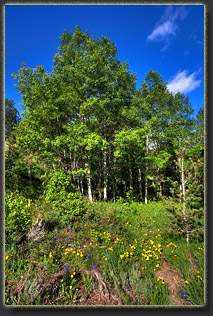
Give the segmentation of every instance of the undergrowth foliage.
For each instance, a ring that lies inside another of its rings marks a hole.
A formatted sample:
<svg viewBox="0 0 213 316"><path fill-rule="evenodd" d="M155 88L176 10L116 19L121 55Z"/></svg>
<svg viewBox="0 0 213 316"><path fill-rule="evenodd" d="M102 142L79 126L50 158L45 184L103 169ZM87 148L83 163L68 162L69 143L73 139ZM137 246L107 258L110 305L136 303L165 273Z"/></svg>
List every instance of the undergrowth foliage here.
<svg viewBox="0 0 213 316"><path fill-rule="evenodd" d="M169 305L178 304L172 301L170 283L155 275L161 271L165 260L182 278L176 288L176 297L180 305L204 305L204 265L203 242L195 239L187 246L183 237L167 234L167 228L171 221L167 216L166 205L162 202L153 202L146 205L136 202L128 201L116 203L91 202L84 199L84 211L81 216L72 217L72 222L65 212L61 211L57 219L57 225L53 227L48 224L48 216L45 217L45 211L50 213L50 202L33 201L36 212L30 213L30 202L24 200L23 205L15 195L7 200L8 205L20 205L31 214L30 221L25 223L25 217L19 217L19 221L24 220L22 225L24 237L20 240L14 238L12 243L7 243L5 251L5 271L6 275L5 284L5 303L9 305L80 305L93 304L91 300L95 291L100 293L100 305L102 297L108 297L108 305ZM51 214L58 212L54 206ZM190 262L191 257L194 261L193 266Z"/></svg>
<svg viewBox="0 0 213 316"><path fill-rule="evenodd" d="M27 231L30 226L32 222L33 212L31 202L33 201L29 199L27 199L18 193L18 191L14 191L16 192L10 192L5 194L5 225L6 235L12 237L13 235L17 236L19 232L20 233L23 232L23 233Z"/></svg>

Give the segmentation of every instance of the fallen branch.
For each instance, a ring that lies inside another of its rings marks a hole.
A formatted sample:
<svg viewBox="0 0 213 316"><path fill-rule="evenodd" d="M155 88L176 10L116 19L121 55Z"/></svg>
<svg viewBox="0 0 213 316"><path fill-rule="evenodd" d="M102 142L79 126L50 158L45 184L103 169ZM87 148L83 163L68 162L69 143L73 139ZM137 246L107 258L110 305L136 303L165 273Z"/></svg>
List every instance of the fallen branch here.
<svg viewBox="0 0 213 316"><path fill-rule="evenodd" d="M104 293L103 289L105 289L106 294L108 295L108 300L109 298L109 292L101 274L95 269L96 270L93 270L98 282L100 295L103 295Z"/></svg>

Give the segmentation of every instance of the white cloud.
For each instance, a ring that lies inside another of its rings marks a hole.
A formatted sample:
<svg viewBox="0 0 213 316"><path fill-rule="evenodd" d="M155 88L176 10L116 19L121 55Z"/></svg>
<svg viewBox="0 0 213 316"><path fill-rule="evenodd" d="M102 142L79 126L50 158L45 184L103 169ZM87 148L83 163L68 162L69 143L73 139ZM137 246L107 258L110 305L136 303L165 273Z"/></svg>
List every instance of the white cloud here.
<svg viewBox="0 0 213 316"><path fill-rule="evenodd" d="M169 35L175 35L176 29L177 29L177 25L173 22L171 21L167 21L165 22L154 29L152 33L146 38L151 41L156 41L161 40Z"/></svg>
<svg viewBox="0 0 213 316"><path fill-rule="evenodd" d="M185 10L184 6L179 6L175 8L174 7L174 6L169 5L171 6L167 6L166 10L165 10L163 15L157 25L153 30L147 37L147 40L157 42L162 41L166 41L166 44L163 49L164 50L168 47L170 42L171 38L175 37L178 26L176 22L179 19L183 20L186 16L187 15L187 11Z"/></svg>
<svg viewBox="0 0 213 316"><path fill-rule="evenodd" d="M186 93L190 92L195 89L199 87L201 83L201 80L196 79L197 73L198 72L193 72L192 74L188 75L187 74L187 70L180 72L179 71L167 86L170 92L175 93L179 92L182 93Z"/></svg>

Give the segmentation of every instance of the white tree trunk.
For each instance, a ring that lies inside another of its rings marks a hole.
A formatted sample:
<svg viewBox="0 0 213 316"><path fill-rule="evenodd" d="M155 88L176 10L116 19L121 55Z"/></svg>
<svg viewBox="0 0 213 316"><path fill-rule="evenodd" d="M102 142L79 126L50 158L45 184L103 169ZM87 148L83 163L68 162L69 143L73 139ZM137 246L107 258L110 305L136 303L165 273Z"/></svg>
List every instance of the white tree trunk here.
<svg viewBox="0 0 213 316"><path fill-rule="evenodd" d="M185 188L185 182L184 165L184 155L182 152L181 163L181 179L182 195L182 209L183 217L185 224L187 224L186 213L186 208L185 210L186 205L186 201ZM188 244L189 241L189 235L188 228L186 234L186 240Z"/></svg>
<svg viewBox="0 0 213 316"><path fill-rule="evenodd" d="M181 165L181 174L182 178L181 176L182 180L181 178L182 185L181 183L182 189L182 203L183 207L182 209L184 220L186 220L185 201L186 203L185 194L185 183L184 168L184 158L182 154Z"/></svg>
<svg viewBox="0 0 213 316"><path fill-rule="evenodd" d="M107 169L107 154L106 149L104 149L103 154L103 161L104 177L104 201L107 201L107 178L108 176L107 171L106 167Z"/></svg>
<svg viewBox="0 0 213 316"><path fill-rule="evenodd" d="M148 202L148 181L147 177L145 177L145 204L149 203ZM149 141L148 135L147 134L146 145L146 156L148 155L148 151ZM146 163L146 176L147 176L148 169L147 165L147 161Z"/></svg>
<svg viewBox="0 0 213 316"><path fill-rule="evenodd" d="M162 182L160 180L159 186L160 192L159 193L162 198Z"/></svg>
<svg viewBox="0 0 213 316"><path fill-rule="evenodd" d="M82 176L80 176L80 186L81 194L84 195L84 191L83 186Z"/></svg>
<svg viewBox="0 0 213 316"><path fill-rule="evenodd" d="M149 203L148 202L148 181L146 177L145 179L145 204Z"/></svg>
<svg viewBox="0 0 213 316"><path fill-rule="evenodd" d="M30 179L30 183L32 183L32 175L31 171L32 167L32 162L29 162L28 173Z"/></svg>
<svg viewBox="0 0 213 316"><path fill-rule="evenodd" d="M73 158L73 169L75 172L76 168L76 164L75 155ZM74 173L73 175L73 181L75 185L76 183L76 178Z"/></svg>
<svg viewBox="0 0 213 316"><path fill-rule="evenodd" d="M138 178L139 188L139 192L141 200L142 200L142 175L141 168L139 168L138 171Z"/></svg>
<svg viewBox="0 0 213 316"><path fill-rule="evenodd" d="M65 164L64 170L65 168L65 172L67 175L67 171L66 158L66 152L64 148L63 152Z"/></svg>
<svg viewBox="0 0 213 316"><path fill-rule="evenodd" d="M130 166L129 171L129 179L130 185L129 186L130 190L133 190L133 176L132 169Z"/></svg>
<svg viewBox="0 0 213 316"><path fill-rule="evenodd" d="M87 178L88 192L88 196L90 201L92 201L93 200L92 195L92 191L91 178L90 167L88 167L87 174L88 175Z"/></svg>
<svg viewBox="0 0 213 316"><path fill-rule="evenodd" d="M117 187L113 186L113 201L115 204L116 200L116 188Z"/></svg>

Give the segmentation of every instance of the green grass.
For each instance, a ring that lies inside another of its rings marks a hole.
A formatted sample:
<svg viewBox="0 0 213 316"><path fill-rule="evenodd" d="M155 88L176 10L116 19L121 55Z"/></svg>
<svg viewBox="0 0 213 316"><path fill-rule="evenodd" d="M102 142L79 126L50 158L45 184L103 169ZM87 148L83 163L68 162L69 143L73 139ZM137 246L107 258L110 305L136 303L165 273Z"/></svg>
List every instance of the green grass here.
<svg viewBox="0 0 213 316"><path fill-rule="evenodd" d="M113 297L117 300L117 304L130 305L173 305L168 284L157 279L155 273L161 269L165 260L171 268L181 275L181 280L177 294L182 304L189 305L204 305L204 261L203 242L191 239L189 245L186 244L185 237L168 235L167 230L170 220L167 216L165 205L161 202L151 202L146 205L138 202L126 203L105 203L101 202L91 203L86 201L84 215L69 220L66 213L60 217L55 216L57 227L48 224L44 233L38 241L33 239L29 241L24 237L19 241L15 239L12 243L7 243L5 247L5 304L13 305L81 305L82 299L86 300L94 290L100 291L100 286ZM53 210L47 209L48 204L33 205L43 218L43 222L50 223Z"/></svg>

